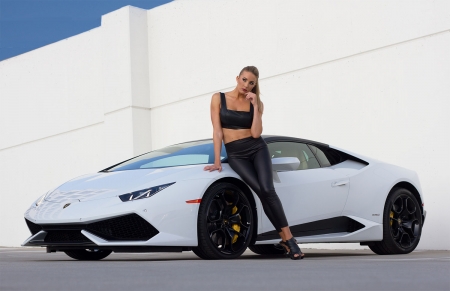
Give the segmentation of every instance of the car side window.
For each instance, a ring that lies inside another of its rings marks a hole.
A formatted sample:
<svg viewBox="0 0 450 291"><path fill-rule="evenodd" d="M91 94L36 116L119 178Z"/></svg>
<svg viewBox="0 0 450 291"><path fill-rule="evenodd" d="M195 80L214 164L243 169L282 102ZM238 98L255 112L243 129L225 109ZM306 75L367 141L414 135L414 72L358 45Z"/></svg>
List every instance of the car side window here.
<svg viewBox="0 0 450 291"><path fill-rule="evenodd" d="M320 168L319 164L311 150L306 144L293 142L275 142L273 143L269 143L268 147L271 158L286 157L296 157L299 159L300 163L298 170L302 170Z"/></svg>
<svg viewBox="0 0 450 291"><path fill-rule="evenodd" d="M312 145L309 145L309 147L312 151L318 160L318 161L322 167L327 167L331 166L331 164L329 160L326 156L324 152L318 148Z"/></svg>

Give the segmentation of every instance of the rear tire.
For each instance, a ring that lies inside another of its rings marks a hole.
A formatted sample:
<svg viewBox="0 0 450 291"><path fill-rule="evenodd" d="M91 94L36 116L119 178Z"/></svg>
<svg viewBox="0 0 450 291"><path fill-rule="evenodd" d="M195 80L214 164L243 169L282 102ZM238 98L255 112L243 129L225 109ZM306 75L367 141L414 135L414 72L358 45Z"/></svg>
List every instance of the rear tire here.
<svg viewBox="0 0 450 291"><path fill-rule="evenodd" d="M416 198L409 190L402 188L393 188L387 198L384 209L383 216L383 240L378 242L372 242L368 244L369 248L375 253L380 255L399 254L406 254L412 252L417 246L420 240L423 222L422 221L422 217L421 208Z"/></svg>
<svg viewBox="0 0 450 291"><path fill-rule="evenodd" d="M282 255L286 252L285 251L280 245L280 248L278 248L273 244L269 244L271 245L255 245L249 246L249 249L253 252L260 255Z"/></svg>
<svg viewBox="0 0 450 291"><path fill-rule="evenodd" d="M96 249L92 250L88 249L78 249L80 250L76 250L64 251L68 256L74 259L79 260L100 260L105 258L110 255L112 251L108 250L100 250Z"/></svg>

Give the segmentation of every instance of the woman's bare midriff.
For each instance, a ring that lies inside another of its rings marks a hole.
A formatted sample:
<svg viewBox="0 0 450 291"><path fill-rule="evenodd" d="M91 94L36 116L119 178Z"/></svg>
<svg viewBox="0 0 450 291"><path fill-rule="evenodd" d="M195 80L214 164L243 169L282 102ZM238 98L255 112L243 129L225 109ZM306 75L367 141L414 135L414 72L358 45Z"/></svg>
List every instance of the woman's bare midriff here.
<svg viewBox="0 0 450 291"><path fill-rule="evenodd" d="M233 141L249 137L251 137L251 129L234 129L222 128L223 134L223 140L225 144L226 144Z"/></svg>

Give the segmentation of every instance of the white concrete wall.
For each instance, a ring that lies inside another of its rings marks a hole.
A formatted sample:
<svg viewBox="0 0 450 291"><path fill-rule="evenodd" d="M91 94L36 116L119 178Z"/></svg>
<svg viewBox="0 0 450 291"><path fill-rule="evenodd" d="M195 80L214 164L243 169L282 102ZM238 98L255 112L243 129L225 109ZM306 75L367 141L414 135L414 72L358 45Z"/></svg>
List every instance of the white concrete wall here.
<svg viewBox="0 0 450 291"><path fill-rule="evenodd" d="M30 233L24 226L23 213L36 198L51 189L70 179L83 174L98 171L113 164L151 150L151 130L140 125L150 123L147 48L147 10L131 7L125 7L102 17L102 26L92 30L7 60L0 62L0 198L0 246L18 246Z"/></svg>
<svg viewBox="0 0 450 291"><path fill-rule="evenodd" d="M449 141L450 121L447 112L450 107L446 98L449 94L450 58L450 1L401 2L373 1L307 1L287 0L278 2L255 0L185 0L176 1L147 11L131 7L126 7L103 16L101 27L0 63L0 162L2 166L0 189L2 199L0 219L11 223L1 225L0 245L19 245L28 234L21 215L33 199L59 183L80 174L95 171L136 154L177 142L212 137L209 107L211 93L233 89L238 71L246 65L255 65L260 69L262 96L266 109L263 119L264 134L290 135L321 141L416 170L421 178L428 214L419 249L450 249L450 231L442 226L450 217L447 210L449 202L446 145Z"/></svg>
<svg viewBox="0 0 450 291"><path fill-rule="evenodd" d="M450 230L441 223L450 220L448 209L450 198L448 187L449 172L446 168L449 161L446 149L449 142L450 123L448 98L450 91L450 1L280 1L276 2L256 0L246 1L231 0L225 1L177 1L148 11L152 144L154 148L193 139L209 137L213 134L208 110L212 92L232 89L235 85L235 77L241 68L247 65L256 65L260 71L260 83L266 108L263 118L264 134L276 134L301 137L324 142L409 168L417 171L421 180L428 214L419 249L450 249ZM340 244L339 247L356 248L354 244Z"/></svg>

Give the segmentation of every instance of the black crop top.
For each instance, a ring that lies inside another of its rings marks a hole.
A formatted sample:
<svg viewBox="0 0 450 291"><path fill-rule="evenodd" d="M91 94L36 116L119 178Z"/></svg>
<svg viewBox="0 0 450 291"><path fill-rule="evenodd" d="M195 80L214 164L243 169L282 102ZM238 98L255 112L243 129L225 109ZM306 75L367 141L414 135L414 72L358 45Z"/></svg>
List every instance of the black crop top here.
<svg viewBox="0 0 450 291"><path fill-rule="evenodd" d="M226 105L226 101L225 94L221 92L220 94L221 100L220 119L222 128L235 129L250 129L252 125L253 118L254 112L253 104L251 104L249 112L245 111L228 110Z"/></svg>

